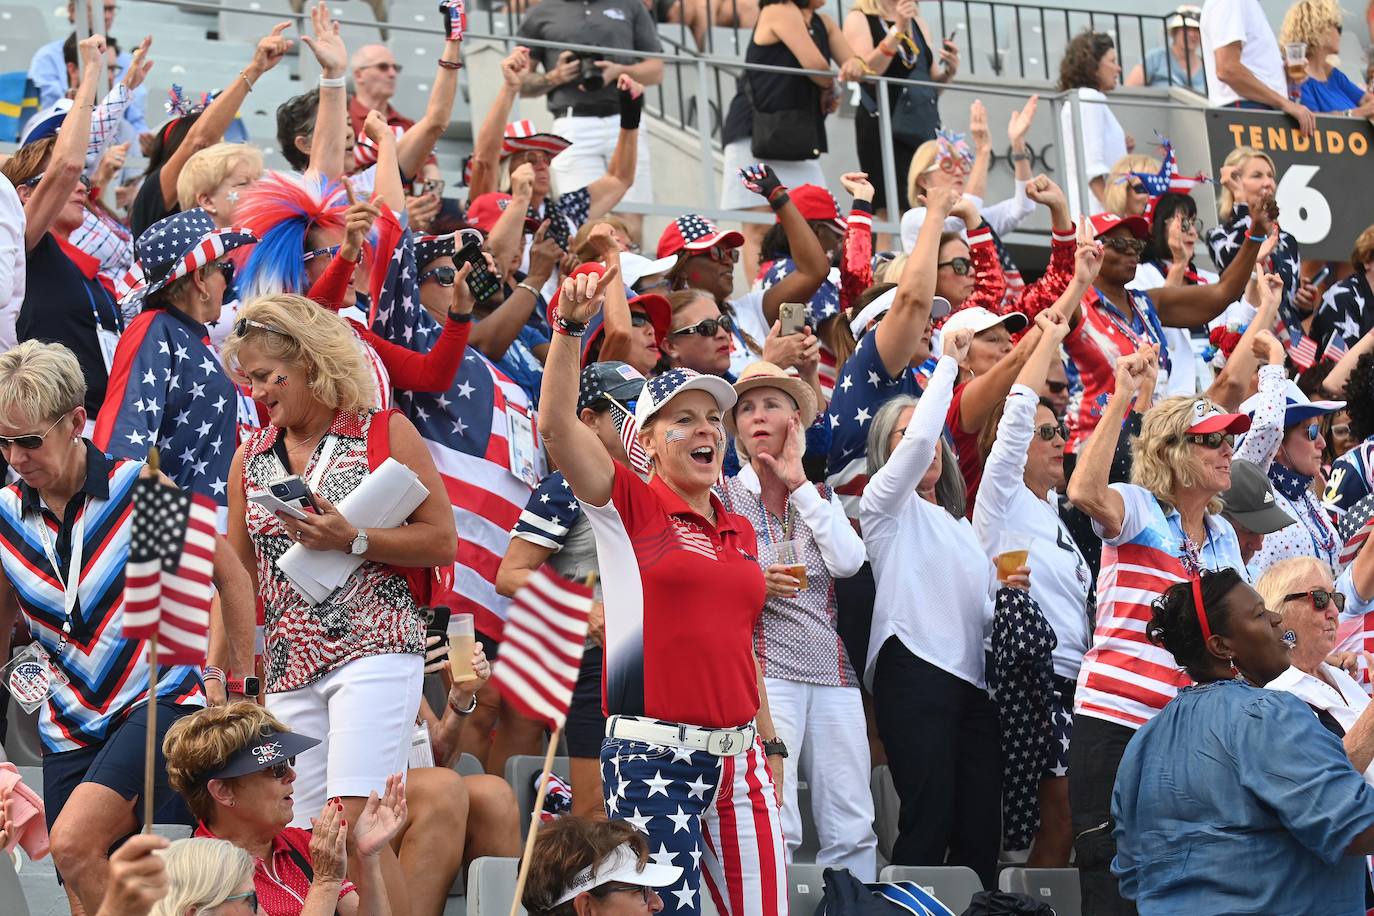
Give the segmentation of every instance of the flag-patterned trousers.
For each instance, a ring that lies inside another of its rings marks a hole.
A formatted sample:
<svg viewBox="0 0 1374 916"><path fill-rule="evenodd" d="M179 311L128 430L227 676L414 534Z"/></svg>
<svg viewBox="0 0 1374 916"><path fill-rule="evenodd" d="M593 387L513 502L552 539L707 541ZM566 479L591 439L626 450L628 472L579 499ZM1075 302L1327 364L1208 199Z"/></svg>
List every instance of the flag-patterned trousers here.
<svg viewBox="0 0 1374 916"><path fill-rule="evenodd" d="M703 752L624 739L605 738L601 753L603 795L609 817L627 821L647 836L653 862L684 867L682 883L659 891L666 913L676 916L700 916L702 875L720 916L784 916L788 913L784 846L773 781L760 740L738 755L719 757Z"/></svg>

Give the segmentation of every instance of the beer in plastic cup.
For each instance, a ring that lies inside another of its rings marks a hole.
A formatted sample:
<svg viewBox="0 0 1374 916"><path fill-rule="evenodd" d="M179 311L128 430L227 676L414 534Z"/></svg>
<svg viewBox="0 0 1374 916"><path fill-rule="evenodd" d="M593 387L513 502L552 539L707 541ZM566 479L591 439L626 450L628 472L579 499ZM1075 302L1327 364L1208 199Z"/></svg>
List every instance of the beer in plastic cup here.
<svg viewBox="0 0 1374 916"><path fill-rule="evenodd" d="M474 651L475 635L473 614L467 613L457 613L450 616L447 628L449 644L449 658L452 676L456 683L476 678L472 660Z"/></svg>
<svg viewBox="0 0 1374 916"><path fill-rule="evenodd" d="M1001 534L998 544L998 552L995 558L997 580L1004 585L1019 568L1027 565L1032 538L1027 535L1009 532Z"/></svg>
<svg viewBox="0 0 1374 916"><path fill-rule="evenodd" d="M1303 41L1284 44L1285 70L1287 79L1290 83L1299 84L1305 82L1308 77L1306 69L1307 63L1307 45Z"/></svg>
<svg viewBox="0 0 1374 916"><path fill-rule="evenodd" d="M765 545L763 551L764 566L780 565L786 567L784 572L798 580L800 590L808 589L808 579L806 566L802 551L802 542L798 540L789 540Z"/></svg>

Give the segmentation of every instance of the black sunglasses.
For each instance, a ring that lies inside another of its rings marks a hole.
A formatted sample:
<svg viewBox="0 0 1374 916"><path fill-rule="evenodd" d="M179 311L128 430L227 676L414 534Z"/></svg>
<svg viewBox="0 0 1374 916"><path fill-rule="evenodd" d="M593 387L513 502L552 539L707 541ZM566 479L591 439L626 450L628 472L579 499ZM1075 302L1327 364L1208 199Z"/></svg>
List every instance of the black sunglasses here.
<svg viewBox="0 0 1374 916"><path fill-rule="evenodd" d="M234 330L237 337L246 337L250 328L254 328L287 337L291 336L284 331L274 326L253 320L244 318L239 318L234 325Z"/></svg>
<svg viewBox="0 0 1374 916"><path fill-rule="evenodd" d="M440 286L447 287L452 287L456 281L457 268L444 266L432 269L421 274L418 279L418 283L422 284L432 277Z"/></svg>
<svg viewBox="0 0 1374 916"><path fill-rule="evenodd" d="M68 413L63 413L44 433L35 435L23 435L15 437L0 437L0 450L6 450L16 446L22 449L30 451L38 449L42 446L46 436L64 420Z"/></svg>
<svg viewBox="0 0 1374 916"><path fill-rule="evenodd" d="M1061 394L1067 391L1069 386L1068 382L1064 382L1050 380L1046 382L1048 390L1053 394Z"/></svg>
<svg viewBox="0 0 1374 916"><path fill-rule="evenodd" d="M1066 426L1062 422L1055 424L1044 424L1040 425L1035 428L1035 434L1041 439L1048 442L1053 440L1056 435L1067 442L1068 434Z"/></svg>
<svg viewBox="0 0 1374 916"><path fill-rule="evenodd" d="M285 762L280 762L273 764L270 768L273 777L279 780L284 779L288 774L290 768L295 766L297 757L293 756L288 758Z"/></svg>
<svg viewBox="0 0 1374 916"><path fill-rule="evenodd" d="M1346 597L1344 593L1337 591L1328 591L1324 589L1313 589L1308 591L1285 595L1283 599L1284 603L1295 600L1311 598L1315 610L1325 610L1333 601L1338 611L1343 611L1345 607Z"/></svg>
<svg viewBox="0 0 1374 916"><path fill-rule="evenodd" d="M1135 238L1108 237L1101 238L1104 246L1118 252L1125 254L1133 253L1137 255L1144 251L1145 241Z"/></svg>
<svg viewBox="0 0 1374 916"><path fill-rule="evenodd" d="M226 285L232 287L235 274L235 269L233 263L229 261L217 261L216 266Z"/></svg>
<svg viewBox="0 0 1374 916"><path fill-rule="evenodd" d="M937 263L937 268L949 266L956 275L965 276L972 272L973 266L971 259L963 256L950 259L952 260Z"/></svg>
<svg viewBox="0 0 1374 916"><path fill-rule="evenodd" d="M1144 195L1148 195L1148 189L1142 184L1136 184L1127 185L1131 191L1137 194Z"/></svg>
<svg viewBox="0 0 1374 916"><path fill-rule="evenodd" d="M1212 450L1219 449L1223 444L1234 447L1235 438L1233 434L1218 432L1212 432L1203 434L1184 434L1183 440Z"/></svg>
<svg viewBox="0 0 1374 916"><path fill-rule="evenodd" d="M653 898L657 896L657 892L646 886L628 885L611 883L589 890L593 897L602 898L614 893L629 893L638 894L644 903L650 903Z"/></svg>
<svg viewBox="0 0 1374 916"><path fill-rule="evenodd" d="M695 334L708 338L714 337L719 330L723 329L728 333L733 331L734 324L730 316L722 316L718 318L712 318L704 319L694 325L671 332L672 336L679 336Z"/></svg>
<svg viewBox="0 0 1374 916"><path fill-rule="evenodd" d="M630 315L631 323L633 327L642 327L651 324L651 320L647 314L641 311L631 310Z"/></svg>
<svg viewBox="0 0 1374 916"><path fill-rule="evenodd" d="M20 186L32 188L36 187L41 181L47 172L44 171L20 183ZM80 174L78 179L82 186L89 190L91 187L91 180L86 174Z"/></svg>

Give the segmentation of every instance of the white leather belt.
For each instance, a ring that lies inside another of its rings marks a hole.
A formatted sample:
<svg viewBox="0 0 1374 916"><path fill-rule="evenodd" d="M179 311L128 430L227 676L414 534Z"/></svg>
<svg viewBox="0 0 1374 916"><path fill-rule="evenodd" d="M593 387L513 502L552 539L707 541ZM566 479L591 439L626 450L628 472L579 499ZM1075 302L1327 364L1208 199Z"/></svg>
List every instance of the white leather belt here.
<svg viewBox="0 0 1374 916"><path fill-rule="evenodd" d="M704 751L718 757L733 756L746 750L753 745L756 733L753 725L730 729L710 729L687 725L676 725L647 720L635 717L612 716L607 719L606 736L612 738L640 741L650 744Z"/></svg>

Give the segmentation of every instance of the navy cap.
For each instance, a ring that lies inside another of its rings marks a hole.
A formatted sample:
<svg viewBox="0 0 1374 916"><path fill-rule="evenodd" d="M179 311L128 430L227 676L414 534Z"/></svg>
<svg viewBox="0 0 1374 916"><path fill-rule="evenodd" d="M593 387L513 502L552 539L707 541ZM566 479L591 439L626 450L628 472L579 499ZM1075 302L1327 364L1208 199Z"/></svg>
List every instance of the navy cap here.
<svg viewBox="0 0 1374 916"><path fill-rule="evenodd" d="M320 739L293 732L279 732L269 726L263 728L260 734L242 748L232 754L218 770L205 774L204 779L223 779L247 775L267 769L279 763L284 763L301 753L320 744Z"/></svg>
<svg viewBox="0 0 1374 916"><path fill-rule="evenodd" d="M601 406L602 398L608 396L625 406L639 398L645 384L645 378L630 365L615 360L590 363L582 369L577 407L578 414L584 409Z"/></svg>

